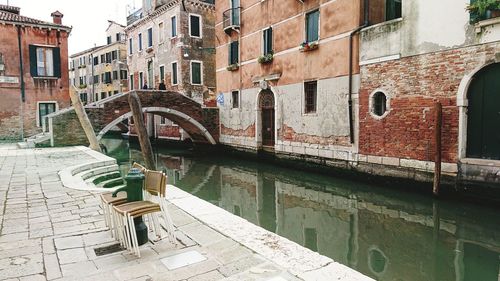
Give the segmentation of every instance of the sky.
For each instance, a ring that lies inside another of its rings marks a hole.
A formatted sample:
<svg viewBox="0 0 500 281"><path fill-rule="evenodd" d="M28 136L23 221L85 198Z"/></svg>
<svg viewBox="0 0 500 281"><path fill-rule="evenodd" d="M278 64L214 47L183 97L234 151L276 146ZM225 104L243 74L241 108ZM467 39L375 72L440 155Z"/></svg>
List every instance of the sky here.
<svg viewBox="0 0 500 281"><path fill-rule="evenodd" d="M65 0L0 0L0 4L7 4L21 8L21 15L45 21L52 22L51 13L57 10L64 14L62 21L64 25L73 27L72 31L69 38L69 55L82 51L97 45L102 45L106 43L105 31L108 26L108 20L112 20L124 25L126 24L126 20L127 10L131 10L134 6L138 9L141 5L141 0L87 0L83 1Z"/></svg>

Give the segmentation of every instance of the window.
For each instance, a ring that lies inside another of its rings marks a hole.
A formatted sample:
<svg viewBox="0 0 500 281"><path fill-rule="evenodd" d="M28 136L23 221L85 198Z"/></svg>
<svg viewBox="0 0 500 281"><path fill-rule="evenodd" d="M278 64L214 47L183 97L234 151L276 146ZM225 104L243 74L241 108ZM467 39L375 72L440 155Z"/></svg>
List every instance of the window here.
<svg viewBox="0 0 500 281"><path fill-rule="evenodd" d="M118 71L113 71L112 74L112 80L118 80Z"/></svg>
<svg viewBox="0 0 500 281"><path fill-rule="evenodd" d="M263 33L263 55L273 54L273 42L272 27L268 27L270 28L264 30Z"/></svg>
<svg viewBox="0 0 500 281"><path fill-rule="evenodd" d="M372 95L371 102L371 106L372 106L371 110L373 114L380 117L384 115L387 111L387 97L384 93L379 91L380 92L376 92Z"/></svg>
<svg viewBox="0 0 500 281"><path fill-rule="evenodd" d="M95 75L93 78L93 84L98 84L99 82L99 75Z"/></svg>
<svg viewBox="0 0 500 281"><path fill-rule="evenodd" d="M178 83L178 77L177 77L178 75L177 62L172 62L172 68L171 81L172 85L177 85Z"/></svg>
<svg viewBox="0 0 500 281"><path fill-rule="evenodd" d="M107 44L111 44L112 41L111 36L108 36L107 39Z"/></svg>
<svg viewBox="0 0 500 281"><path fill-rule="evenodd" d="M133 39L131 38L129 38L129 55L132 55L133 53Z"/></svg>
<svg viewBox="0 0 500 281"><path fill-rule="evenodd" d="M105 99L106 97L106 92L101 92L100 99Z"/></svg>
<svg viewBox="0 0 500 281"><path fill-rule="evenodd" d="M315 113L317 108L316 109L317 99L317 81L312 81L310 82L306 82L304 83L305 103L305 111L304 111L306 114L311 113Z"/></svg>
<svg viewBox="0 0 500 281"><path fill-rule="evenodd" d="M98 101L99 99L99 93L95 93L95 101Z"/></svg>
<svg viewBox="0 0 500 281"><path fill-rule="evenodd" d="M87 105L88 99L87 93L80 93L80 98L81 102L85 105L86 103Z"/></svg>
<svg viewBox="0 0 500 281"><path fill-rule="evenodd" d="M319 38L319 10L315 10L306 14L306 41L309 42L313 42L318 40Z"/></svg>
<svg viewBox="0 0 500 281"><path fill-rule="evenodd" d="M118 54L118 52L119 51L115 50L111 52L111 60L117 60Z"/></svg>
<svg viewBox="0 0 500 281"><path fill-rule="evenodd" d="M105 55L106 54L102 54L100 57L101 64L104 64L106 62Z"/></svg>
<svg viewBox="0 0 500 281"><path fill-rule="evenodd" d="M148 48L149 48L153 46L153 28L149 28L148 31L148 46L147 44Z"/></svg>
<svg viewBox="0 0 500 281"><path fill-rule="evenodd" d="M97 56L95 57L93 57L93 65L95 66L99 64L99 57Z"/></svg>
<svg viewBox="0 0 500 281"><path fill-rule="evenodd" d="M120 33L116 33L116 40L117 42L121 41L121 34Z"/></svg>
<svg viewBox="0 0 500 281"><path fill-rule="evenodd" d="M112 61L112 57L111 53L106 53L105 55L106 59L106 63L111 63Z"/></svg>
<svg viewBox="0 0 500 281"><path fill-rule="evenodd" d="M401 18L402 16L402 0L386 0L386 21L392 20L394 19Z"/></svg>
<svg viewBox="0 0 500 281"><path fill-rule="evenodd" d="M138 48L139 52L142 51L142 33L139 33L138 36Z"/></svg>
<svg viewBox="0 0 500 281"><path fill-rule="evenodd" d="M239 108L239 91L232 91L232 108Z"/></svg>
<svg viewBox="0 0 500 281"><path fill-rule="evenodd" d="M110 84L112 82L111 79L111 72L107 72L103 74L104 77L103 82L107 84Z"/></svg>
<svg viewBox="0 0 500 281"><path fill-rule="evenodd" d="M31 73L33 77L60 77L60 59L59 48L53 48L39 47L30 45L30 55ZM55 71L57 67L57 72Z"/></svg>
<svg viewBox="0 0 500 281"><path fill-rule="evenodd" d="M134 88L134 76L135 75L131 74L129 80L129 90L133 90Z"/></svg>
<svg viewBox="0 0 500 281"><path fill-rule="evenodd" d="M84 84L84 80L83 77L79 77L79 83L80 81L79 85L83 85Z"/></svg>
<svg viewBox="0 0 500 281"><path fill-rule="evenodd" d="M189 28L190 36L193 37L200 38L202 37L201 30L201 16L191 14L190 17L189 24Z"/></svg>
<svg viewBox="0 0 500 281"><path fill-rule="evenodd" d="M158 29L158 37L159 43L163 43L164 39L164 24L162 21L160 24L159 22Z"/></svg>
<svg viewBox="0 0 500 281"><path fill-rule="evenodd" d="M112 96L113 92L111 91L108 92L108 97Z"/></svg>
<svg viewBox="0 0 500 281"><path fill-rule="evenodd" d="M167 121L166 123L166 118L162 116L160 118L160 125L166 125Z"/></svg>
<svg viewBox="0 0 500 281"><path fill-rule="evenodd" d="M191 61L191 84L196 85L201 85L202 83L202 62L196 61Z"/></svg>
<svg viewBox="0 0 500 281"><path fill-rule="evenodd" d="M165 73L165 68L164 66L160 66L159 70L160 76L160 83L161 81L166 82L164 81Z"/></svg>
<svg viewBox="0 0 500 281"><path fill-rule="evenodd" d="M42 126L43 125L43 121L45 116L52 113L56 111L56 104L55 102L52 102L48 103L39 103L38 106L38 126Z"/></svg>
<svg viewBox="0 0 500 281"><path fill-rule="evenodd" d="M145 83L144 78L143 72L140 72L139 75L139 80L138 84L140 85L138 85L141 90L144 84Z"/></svg>
<svg viewBox="0 0 500 281"><path fill-rule="evenodd" d="M171 38L173 38L177 36L177 31L176 16L172 16L171 19Z"/></svg>
<svg viewBox="0 0 500 281"><path fill-rule="evenodd" d="M122 80L126 80L127 78L127 70L120 70L120 79Z"/></svg>
<svg viewBox="0 0 500 281"><path fill-rule="evenodd" d="M130 117L129 120L129 125L133 125L134 124L134 120L133 117Z"/></svg>
<svg viewBox="0 0 500 281"><path fill-rule="evenodd" d="M238 58L239 54L239 43L238 41L234 41L229 44L229 52L228 56L229 60L229 65L237 64L239 62Z"/></svg>
<svg viewBox="0 0 500 281"><path fill-rule="evenodd" d="M116 89L114 92L113 90L113 95L119 94L118 93L118 91Z"/></svg>

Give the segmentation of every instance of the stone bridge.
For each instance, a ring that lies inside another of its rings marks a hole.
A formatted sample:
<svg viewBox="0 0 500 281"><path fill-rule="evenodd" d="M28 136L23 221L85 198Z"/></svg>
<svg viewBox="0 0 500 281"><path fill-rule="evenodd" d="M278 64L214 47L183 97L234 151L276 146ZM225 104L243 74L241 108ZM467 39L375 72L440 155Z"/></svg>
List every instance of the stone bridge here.
<svg viewBox="0 0 500 281"><path fill-rule="evenodd" d="M189 134L194 143L207 144L217 144L219 137L219 113L218 108L212 108L204 107L197 102L177 92L165 91L143 90L136 90L141 102L143 112L149 113L162 116L178 124L183 130ZM84 107L99 140L112 128L116 126L123 126L122 122L132 116L128 100L129 92L115 95L91 104ZM88 141L73 108L73 107L48 115L48 124L52 146L83 145L88 145Z"/></svg>

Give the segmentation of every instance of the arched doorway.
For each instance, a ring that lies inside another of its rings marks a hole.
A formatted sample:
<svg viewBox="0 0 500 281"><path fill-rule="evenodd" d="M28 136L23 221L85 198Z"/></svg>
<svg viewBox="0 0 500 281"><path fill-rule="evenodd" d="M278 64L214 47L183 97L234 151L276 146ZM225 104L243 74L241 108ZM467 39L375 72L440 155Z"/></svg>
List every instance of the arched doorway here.
<svg viewBox="0 0 500 281"><path fill-rule="evenodd" d="M486 66L473 76L467 94L468 103L467 114L467 151L466 153L468 158L475 158L500 160L500 66L500 62Z"/></svg>
<svg viewBox="0 0 500 281"><path fill-rule="evenodd" d="M259 102L259 107L261 116L262 126L261 126L262 144L263 146L274 147L275 143L275 121L274 94L269 90L264 90L260 93Z"/></svg>

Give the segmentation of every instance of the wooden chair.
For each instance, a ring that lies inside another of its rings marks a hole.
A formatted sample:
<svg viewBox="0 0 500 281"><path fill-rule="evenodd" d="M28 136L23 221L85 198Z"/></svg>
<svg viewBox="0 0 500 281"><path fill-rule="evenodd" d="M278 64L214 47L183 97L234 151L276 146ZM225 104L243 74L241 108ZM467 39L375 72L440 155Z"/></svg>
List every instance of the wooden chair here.
<svg viewBox="0 0 500 281"><path fill-rule="evenodd" d="M119 229L119 237L122 243L130 250L140 257L140 253L134 223L134 218L141 216L149 216L149 221L153 221L154 230L161 240L161 233L159 221L157 214L161 213L163 217L169 240L175 244L177 243L175 234L173 224L167 209L167 204L165 196L167 178L164 173L157 171L152 171L148 170L146 173L145 183L144 185L145 201L132 202L113 206L115 220Z"/></svg>
<svg viewBox="0 0 500 281"><path fill-rule="evenodd" d="M112 197L113 192L107 192L100 195L101 202L101 206L103 210L103 214L105 219L105 225L111 229L113 238L114 236L115 238L117 234L116 230L116 226L113 219L112 212L113 212L112 205L119 205L127 203L127 197L125 192L118 193L116 197ZM139 169L144 174L147 170L145 167L135 162L134 161L132 168Z"/></svg>

